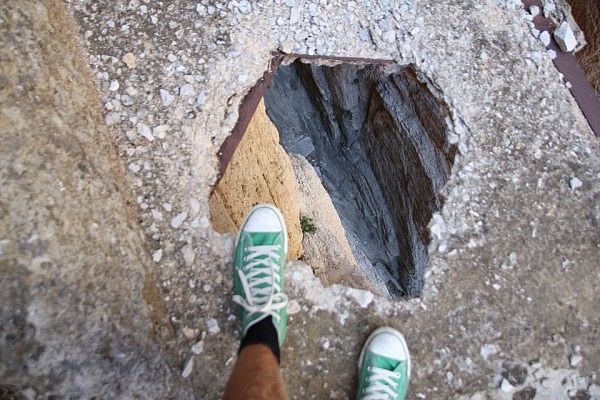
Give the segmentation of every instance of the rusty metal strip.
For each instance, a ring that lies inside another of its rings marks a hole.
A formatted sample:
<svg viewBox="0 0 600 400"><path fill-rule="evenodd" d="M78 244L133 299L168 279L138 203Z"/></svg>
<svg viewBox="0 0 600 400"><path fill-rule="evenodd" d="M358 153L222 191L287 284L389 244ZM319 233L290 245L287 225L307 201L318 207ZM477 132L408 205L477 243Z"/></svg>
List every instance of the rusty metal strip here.
<svg viewBox="0 0 600 400"><path fill-rule="evenodd" d="M600 96L592 86L586 76L579 64L574 54L563 52L553 38L553 32L556 27L554 23L540 12L533 20L535 28L541 32L546 30L550 35L551 41L547 48L555 51L557 56L553 61L557 69L562 73L564 77L571 85L569 89L583 113L596 137L600 137ZM542 4L541 0L522 0L526 9L534 5L542 8Z"/></svg>
<svg viewBox="0 0 600 400"><path fill-rule="evenodd" d="M230 136L226 138L220 148L218 155L220 164L219 169L219 175L215 186L224 174L227 167L246 130L259 103L272 79L275 72L283 60L283 56L277 55L272 58L269 68L264 74L254 87L252 87L241 103L239 111L239 116Z"/></svg>

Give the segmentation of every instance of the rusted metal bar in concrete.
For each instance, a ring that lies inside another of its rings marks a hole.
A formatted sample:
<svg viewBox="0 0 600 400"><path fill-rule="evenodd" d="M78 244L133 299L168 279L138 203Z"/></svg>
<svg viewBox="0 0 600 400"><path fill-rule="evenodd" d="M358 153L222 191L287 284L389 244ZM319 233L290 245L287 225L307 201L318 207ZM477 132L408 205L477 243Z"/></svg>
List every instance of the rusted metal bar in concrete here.
<svg viewBox="0 0 600 400"><path fill-rule="evenodd" d="M563 52L553 38L553 33L556 27L552 21L541 13L534 17L533 21L535 28L541 32L546 31L550 34L551 40L547 48L555 51L557 56L553 61L558 70L563 74L565 78L571 85L569 89L576 101L595 135L600 138L600 97L587 78L584 72L577 61L576 57L571 53ZM541 0L523 0L524 6L528 9L532 6L538 6L542 10L542 4Z"/></svg>
<svg viewBox="0 0 600 400"><path fill-rule="evenodd" d="M269 68L255 86L251 88L247 95L243 99L240 106L238 119L230 136L226 138L221 147L218 154L220 164L219 169L219 175L214 187L224 174L227 167L238 145L241 140L248 125L275 72L285 57L281 55L277 55L272 58Z"/></svg>

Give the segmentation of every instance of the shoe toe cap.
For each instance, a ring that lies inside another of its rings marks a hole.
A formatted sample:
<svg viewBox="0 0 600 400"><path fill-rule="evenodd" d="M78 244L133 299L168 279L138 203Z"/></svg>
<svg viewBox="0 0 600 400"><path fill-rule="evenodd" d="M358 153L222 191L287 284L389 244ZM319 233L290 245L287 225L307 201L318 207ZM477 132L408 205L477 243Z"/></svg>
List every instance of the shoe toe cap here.
<svg viewBox="0 0 600 400"><path fill-rule="evenodd" d="M404 339L401 334L397 334L390 332L381 332L372 339L368 347L369 351L375 354L400 361L408 359L409 355L407 346Z"/></svg>
<svg viewBox="0 0 600 400"><path fill-rule="evenodd" d="M284 230L284 222L281 220L280 215L273 207L267 206L261 206L263 207L258 207L252 211L245 224L243 230L249 232L278 232Z"/></svg>

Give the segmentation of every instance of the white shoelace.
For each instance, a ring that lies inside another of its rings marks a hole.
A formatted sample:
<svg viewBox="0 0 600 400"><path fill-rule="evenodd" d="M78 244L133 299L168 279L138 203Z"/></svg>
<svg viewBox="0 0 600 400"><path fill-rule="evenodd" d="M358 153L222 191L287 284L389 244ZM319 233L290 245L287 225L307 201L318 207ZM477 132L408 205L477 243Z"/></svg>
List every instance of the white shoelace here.
<svg viewBox="0 0 600 400"><path fill-rule="evenodd" d="M280 267L277 263L281 257L278 253L281 247L280 245L265 245L261 246L250 246L245 249L250 253L243 260L248 263L242 269L237 271L243 288L245 297L238 295L233 296L233 301L241 306L249 313L253 313L258 312L270 315L273 319L273 323L278 323L280 318L278 311L287 305L287 296L282 293L280 271ZM270 273L267 275L264 267L268 267ZM258 286L266 284L263 288Z"/></svg>
<svg viewBox="0 0 600 400"><path fill-rule="evenodd" d="M398 383L395 381L401 377L401 373L387 370L376 367L367 367L370 374L368 378L368 386L363 390L365 396L361 397L361 400L390 400L397 399L398 395L396 391Z"/></svg>

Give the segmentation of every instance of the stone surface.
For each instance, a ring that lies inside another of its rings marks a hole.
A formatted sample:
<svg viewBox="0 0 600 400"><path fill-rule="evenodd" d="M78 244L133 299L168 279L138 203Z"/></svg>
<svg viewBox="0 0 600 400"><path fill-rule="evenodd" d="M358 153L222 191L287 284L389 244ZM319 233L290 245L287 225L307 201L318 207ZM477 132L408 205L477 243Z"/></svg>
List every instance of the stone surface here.
<svg viewBox="0 0 600 400"><path fill-rule="evenodd" d="M564 23L568 24L572 34L573 34L575 44L572 51L577 52L586 46L586 36L584 31L580 27L577 20L574 17L572 12L571 1L565 0L543 0L543 8L544 16L550 19L556 28Z"/></svg>
<svg viewBox="0 0 600 400"><path fill-rule="evenodd" d="M257 204L267 203L276 205L282 212L287 226L289 242L288 257L295 260L302 255L302 231L300 225L299 193L290 160L279 143L279 133L266 114L264 104L261 100L249 124L244 136L234 154L225 173L214 189L209 200L211 207L211 220L214 228L220 232L234 232L238 230L249 210Z"/></svg>
<svg viewBox="0 0 600 400"><path fill-rule="evenodd" d="M400 65L413 64L439 91L450 110L457 134L452 139L460 149L443 193L445 200L429 250L430 265L421 298L396 303L377 295L364 309L366 295L338 284L325 289L306 264L289 263L285 281L293 312L281 361L291 399L352 398L356 380L356 361L362 343L375 326L392 325L405 333L413 360L410 399L501 399L502 363L528 365L527 381L513 393L537 394L539 398L568 399L569 390L598 397L600 363L597 307L600 282L598 263L600 146L587 127L562 80L546 53L533 60L527 54L541 49L541 43L531 35L519 1L363 1L289 1L299 8L298 21L290 25L290 7L277 1L252 2L251 14L235 13L237 1L155 2L98 0L93 2L67 1L76 18L102 105L125 95L131 97L110 129L122 163L142 165L140 173L126 172L138 213L118 220L141 223L146 243L133 234L131 246L140 250L140 260L162 248L162 259L147 269L156 274L176 341L177 365L173 369L178 378L209 318L217 319L221 333L204 337L204 351L194 359L197 366L186 380L197 398L220 398L238 349L237 325L231 299L231 256L233 236L216 234L210 225L208 199L218 171L217 150L236 122L241 100L268 67L273 49L288 39L294 52L394 60ZM192 76L197 93L206 93L206 103L197 106L193 98L175 99L169 107L162 106L160 88L173 93ZM138 122L171 127L166 138L150 142L133 133ZM151 389L139 394L140 398L166 397L168 370L162 367L144 381L163 390L159 395ZM129 288L110 308L129 313L125 327L137 326L138 313L126 311L136 297ZM8 68L6 60L24 59L28 72L48 59L40 53L28 51L4 57L0 68ZM76 327L91 313L71 313L73 320L46 333L55 341ZM127 258L117 257L89 280L101 282L115 266L132 268ZM128 389L138 385L128 374L113 374L101 388L113 385ZM43 82L67 82L77 75L55 67ZM379 20L388 19L397 39L393 44L383 41ZM131 233L111 226L100 234L102 244ZM33 383L44 395L69 394L54 379L49 387ZM83 208L88 219L95 197L84 197L81 204L66 203L71 213ZM3 104L19 107L28 96L5 96L5 79L0 85ZM31 222L34 207L28 198L14 213ZM197 253L193 265L186 265L180 249L189 242ZM178 230L170 227L171 218L187 208L191 214ZM145 357L157 357L157 351L144 349L145 340L127 346ZM136 69L127 69L120 60L127 51L137 55ZM567 364L576 345L584 359L575 370ZM36 2L20 2L10 9L27 16ZM108 220L127 208L119 201L100 221ZM77 254L105 257L97 243ZM16 299L2 282L3 308ZM136 273L114 281L114 285L134 285ZM519 260L512 269L501 267L514 251ZM571 192L569 179L576 175L585 185ZM480 352L484 344L499 349L484 359ZM60 54L65 46L48 46L45 55ZM94 327L110 337L111 326L103 322ZM58 104L56 90L42 104ZM110 80L121 83L118 92L109 92ZM100 182L112 182L115 174L100 174ZM94 178L86 177L80 188L93 187ZM162 210L163 220L155 220L151 210ZM192 213L191 199L199 201L198 213ZM1 32L2 51L6 51L7 35ZM99 206L108 207L115 197L107 197ZM55 173L47 180L59 190ZM24 369L22 358L9 365ZM24 108L29 122L35 109ZM3 184L9 176L3 168L0 175ZM0 212L8 213L6 204L3 197ZM177 56L173 63L167 59L169 52ZM48 132L46 118L38 123ZM55 222L41 215L44 225ZM171 397L191 398L189 392ZM97 145L91 154L100 157ZM66 113L74 107L58 107ZM106 168L107 160L95 164Z"/></svg>
<svg viewBox="0 0 600 400"><path fill-rule="evenodd" d="M572 29L568 23L569 22L564 21L554 32L554 38L563 52L570 52L574 51L578 43L576 39Z"/></svg>
<svg viewBox="0 0 600 400"><path fill-rule="evenodd" d="M30 396L46 397L55 394L65 397L132 398L189 396L188 388L177 379L178 361L172 351L174 337L163 298L150 264L145 240L140 228L130 187L110 140L111 134L104 124L100 106L88 67L81 57L72 28L72 20L61 3L15 1L3 4L0 14L1 59L0 70L0 180L2 187L0 194L0 383L17 385Z"/></svg>
<svg viewBox="0 0 600 400"><path fill-rule="evenodd" d="M387 294L385 287L376 289L372 282L359 268L346 238L344 228L327 192L323 186L312 165L301 155L291 154L290 156L299 191L300 212L302 216L310 218L317 230L313 233L305 233L302 242L304 253L302 259L312 267L316 276L320 278L324 285L341 284L366 290L377 291L381 294Z"/></svg>

